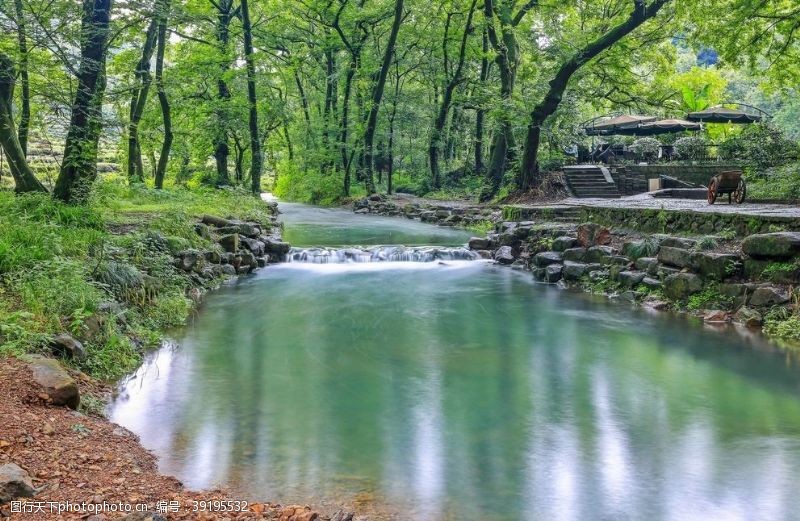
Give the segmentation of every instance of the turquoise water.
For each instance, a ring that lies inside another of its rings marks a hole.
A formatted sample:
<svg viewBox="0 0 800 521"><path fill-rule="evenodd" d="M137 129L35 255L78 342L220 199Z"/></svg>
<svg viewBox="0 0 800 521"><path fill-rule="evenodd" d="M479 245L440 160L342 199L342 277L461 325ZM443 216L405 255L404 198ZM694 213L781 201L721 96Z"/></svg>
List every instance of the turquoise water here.
<svg viewBox="0 0 800 521"><path fill-rule="evenodd" d="M158 351L124 386L111 411L112 418L140 435L144 445L160 455L161 469L197 489L222 484L244 497L321 504L356 501L400 513L399 519L508 520L528 519L757 520L800 519L800 370L756 338L748 339L731 331L711 331L685 321L532 283L530 275L478 261L292 264L271 267L210 296L193 324L175 334L174 343ZM462 244L465 234L401 220L385 220L380 230L370 230L370 218L325 209L332 229L318 219L321 210L291 205L285 214L287 239L304 237L307 243L348 244L427 243Z"/></svg>

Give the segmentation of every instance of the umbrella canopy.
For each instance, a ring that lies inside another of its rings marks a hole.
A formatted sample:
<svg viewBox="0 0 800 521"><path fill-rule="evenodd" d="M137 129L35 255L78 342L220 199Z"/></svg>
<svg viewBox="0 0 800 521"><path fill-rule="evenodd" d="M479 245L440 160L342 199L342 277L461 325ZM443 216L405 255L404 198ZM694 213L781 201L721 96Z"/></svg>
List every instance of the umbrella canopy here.
<svg viewBox="0 0 800 521"><path fill-rule="evenodd" d="M713 123L735 123L748 124L760 121L764 118L759 114L749 113L739 109L730 108L720 105L700 111L692 112L687 115L687 119L693 121L699 121Z"/></svg>
<svg viewBox="0 0 800 521"><path fill-rule="evenodd" d="M662 134L675 133L686 131L698 131L702 130L702 124L681 119L663 119L642 124L630 129L625 129L631 135L637 135L641 136Z"/></svg>
<svg viewBox="0 0 800 521"><path fill-rule="evenodd" d="M637 126L641 123L654 121L658 118L652 116L634 115L622 115L603 120L599 122L593 122L583 128L587 135L604 135L617 134L628 128Z"/></svg>

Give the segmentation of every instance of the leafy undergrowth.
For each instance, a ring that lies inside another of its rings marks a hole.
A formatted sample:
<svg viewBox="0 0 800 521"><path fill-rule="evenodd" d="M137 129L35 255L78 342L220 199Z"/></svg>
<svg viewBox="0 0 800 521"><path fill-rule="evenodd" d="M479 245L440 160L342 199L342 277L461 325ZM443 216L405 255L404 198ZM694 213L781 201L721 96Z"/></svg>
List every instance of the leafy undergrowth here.
<svg viewBox="0 0 800 521"><path fill-rule="evenodd" d="M800 163L792 163L787 165L770 169L760 176L754 176L748 177L747 182L748 198L767 200L775 200L796 201L800 200Z"/></svg>
<svg viewBox="0 0 800 521"><path fill-rule="evenodd" d="M212 244L194 231L196 216L206 213L268 223L269 210L261 201L242 192L230 190L155 190L128 186L120 179L110 177L97 184L96 195L88 206L73 206L62 204L43 194L16 195L0 190L0 355L45 351L52 335L67 331L83 342L88 355L81 368L100 378L115 378L133 369L140 361L144 348L158 344L163 329L184 323L191 309L191 301L185 296L193 281L173 266L173 253L191 247L211 249Z"/></svg>

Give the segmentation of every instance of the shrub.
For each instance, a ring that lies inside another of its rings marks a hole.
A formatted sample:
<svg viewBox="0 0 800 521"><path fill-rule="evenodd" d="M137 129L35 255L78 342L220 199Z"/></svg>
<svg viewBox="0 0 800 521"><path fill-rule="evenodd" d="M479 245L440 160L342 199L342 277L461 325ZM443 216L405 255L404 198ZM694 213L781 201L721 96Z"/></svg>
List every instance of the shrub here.
<svg viewBox="0 0 800 521"><path fill-rule="evenodd" d="M691 136L689 137L683 137L678 139L674 142L674 146L676 154L679 158L687 160L698 160L704 158L706 155L706 146L707 144L704 138L695 136Z"/></svg>
<svg viewBox="0 0 800 521"><path fill-rule="evenodd" d="M653 160L657 158L660 150L661 144L657 139L649 137L646 137L635 140L628 148L646 160Z"/></svg>
<svg viewBox="0 0 800 521"><path fill-rule="evenodd" d="M740 134L727 140L719 145L719 154L721 158L731 160L739 160L753 166L758 170L762 170L772 167L784 165L793 160L798 159L798 144L786 137L781 130L767 123L761 123L747 126Z"/></svg>

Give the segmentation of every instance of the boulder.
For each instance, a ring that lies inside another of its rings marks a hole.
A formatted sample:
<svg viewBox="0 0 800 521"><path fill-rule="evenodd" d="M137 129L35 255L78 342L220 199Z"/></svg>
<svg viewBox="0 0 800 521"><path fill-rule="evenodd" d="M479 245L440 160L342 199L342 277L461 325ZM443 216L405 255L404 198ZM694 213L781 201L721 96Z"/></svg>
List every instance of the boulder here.
<svg viewBox="0 0 800 521"><path fill-rule="evenodd" d="M694 274L688 273L675 273L666 277L663 282L663 286L664 294L669 298L675 300L682 300L687 298L693 294L701 291L703 287L702 281L700 277Z"/></svg>
<svg viewBox="0 0 800 521"><path fill-rule="evenodd" d="M658 248L658 243L651 241L647 242L644 240L631 240L624 243L621 250L622 254L634 260L649 255L653 255L657 254Z"/></svg>
<svg viewBox="0 0 800 521"><path fill-rule="evenodd" d="M221 271L223 274L231 276L236 275L236 268L231 264L225 264L221 265Z"/></svg>
<svg viewBox="0 0 800 521"><path fill-rule="evenodd" d="M602 260L603 264L617 266L627 266L631 264L631 260L627 257L619 255L611 255Z"/></svg>
<svg viewBox="0 0 800 521"><path fill-rule="evenodd" d="M289 252L291 248L290 244L285 242L273 239L264 240L262 236L262 241L265 245L265 252L269 254L280 255L284 255Z"/></svg>
<svg viewBox="0 0 800 521"><path fill-rule="evenodd" d="M559 264L549 264L545 269L545 281L549 283L555 283L562 279L563 265Z"/></svg>
<svg viewBox="0 0 800 521"><path fill-rule="evenodd" d="M669 246L662 245L657 256L658 261L664 264L681 268L685 268L693 266L693 261L691 252L685 249Z"/></svg>
<svg viewBox="0 0 800 521"><path fill-rule="evenodd" d="M27 472L14 463L7 463L0 466L0 504L7 503L17 498L26 497L33 497L36 491L33 485L31 478Z"/></svg>
<svg viewBox="0 0 800 521"><path fill-rule="evenodd" d="M554 239L552 243L552 250L558 252L562 252L568 249L574 248L578 243L577 238L573 237L565 236L561 236Z"/></svg>
<svg viewBox="0 0 800 521"><path fill-rule="evenodd" d="M489 238L473 237L469 239L468 245L469 249L474 250L485 250L489 248Z"/></svg>
<svg viewBox="0 0 800 521"><path fill-rule="evenodd" d="M713 253L697 253L693 255L692 264L700 275L706 278L717 281L722 281L739 273L741 268L740 260L738 256L733 254Z"/></svg>
<svg viewBox="0 0 800 521"><path fill-rule="evenodd" d="M587 262L600 263L604 263L606 259L614 255L614 249L609 246L600 245L598 246L592 246L587 249L584 259Z"/></svg>
<svg viewBox="0 0 800 521"><path fill-rule="evenodd" d="M554 251L548 252L542 252L535 255L533 259L533 264L539 267L545 267L552 264L557 264L561 263L563 259L562 254Z"/></svg>
<svg viewBox="0 0 800 521"><path fill-rule="evenodd" d="M494 260L499 263L508 265L514 262L514 258L512 248L509 246L502 246L494 253Z"/></svg>
<svg viewBox="0 0 800 521"><path fill-rule="evenodd" d="M783 304L789 302L790 298L789 292L781 288L768 286L762 286L754 290L748 300L748 304L755 307L770 306Z"/></svg>
<svg viewBox="0 0 800 521"><path fill-rule="evenodd" d="M658 259L654 257L641 257L635 260L634 264L637 270L645 271L649 274L654 275L657 271Z"/></svg>
<svg viewBox="0 0 800 521"><path fill-rule="evenodd" d="M662 282L657 279L650 277L644 277L641 282L642 285L649 289L653 290L662 289Z"/></svg>
<svg viewBox="0 0 800 521"><path fill-rule="evenodd" d="M186 250L178 253L179 264L178 267L184 271L195 271L195 268L204 261L204 255L200 252L196 250Z"/></svg>
<svg viewBox="0 0 800 521"><path fill-rule="evenodd" d="M578 281L587 271L588 264L576 262L570 261L564 261L563 266L562 275L565 280Z"/></svg>
<svg viewBox="0 0 800 521"><path fill-rule="evenodd" d="M590 281L595 282L606 280L609 276L609 272L606 270L589 270L589 277Z"/></svg>
<svg viewBox="0 0 800 521"><path fill-rule="evenodd" d="M78 361L82 361L86 359L87 353L82 343L67 333L62 333L57 335L51 340L50 345L51 351L58 356L66 356Z"/></svg>
<svg viewBox="0 0 800 521"><path fill-rule="evenodd" d="M80 401L79 390L75 381L58 362L57 360L45 358L40 356L33 356L29 365L32 372L33 380L42 390L44 394L48 397L49 402L55 405L65 405L73 409L77 409Z"/></svg>
<svg viewBox="0 0 800 521"><path fill-rule="evenodd" d="M256 259L255 255L251 252L247 251L242 251L240 255L241 259L240 266L249 266L256 267Z"/></svg>
<svg viewBox="0 0 800 521"><path fill-rule="evenodd" d="M576 262L583 261L587 252L587 248L578 247L576 248L570 248L563 251L562 255L564 260L567 260Z"/></svg>
<svg viewBox="0 0 800 521"><path fill-rule="evenodd" d="M742 248L743 252L752 257L759 259L785 259L800 255L800 232L776 232L761 234L751 235L745 238L742 243Z"/></svg>
<svg viewBox="0 0 800 521"><path fill-rule="evenodd" d="M227 252L234 253L239 250L239 246L240 240L238 233L232 233L221 237L218 242L223 248Z"/></svg>
<svg viewBox="0 0 800 521"><path fill-rule="evenodd" d="M265 247L264 243L259 240L246 237L242 237L241 241L245 248L252 252L256 256L260 256L264 255L265 251Z"/></svg>
<svg viewBox="0 0 800 521"><path fill-rule="evenodd" d="M611 241L611 235L609 229L598 224L594 223L585 223L578 226L577 231L577 241L580 246L587 248L598 245L608 245Z"/></svg>
<svg viewBox="0 0 800 521"><path fill-rule="evenodd" d="M616 277L623 287L630 288L634 288L643 281L646 275L644 272L638 271L622 271Z"/></svg>
<svg viewBox="0 0 800 521"><path fill-rule="evenodd" d="M749 307L743 306L734 314L734 320L738 323L748 327L760 327L763 323L763 316L756 310Z"/></svg>
<svg viewBox="0 0 800 521"><path fill-rule="evenodd" d="M729 317L727 312L722 310L707 310L703 315L703 321L709 323L724 323L728 321Z"/></svg>
<svg viewBox="0 0 800 521"><path fill-rule="evenodd" d="M206 239L210 240L212 237L211 231L208 225L203 223L197 223L194 227L195 232L200 236Z"/></svg>
<svg viewBox="0 0 800 521"><path fill-rule="evenodd" d="M212 264L219 264L223 261L219 252L212 250L204 252L204 257L206 261Z"/></svg>
<svg viewBox="0 0 800 521"><path fill-rule="evenodd" d="M685 249L689 249L693 248L697 241L693 239L684 238L678 237L666 237L661 240L661 246L665 246L673 248Z"/></svg>

